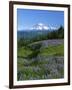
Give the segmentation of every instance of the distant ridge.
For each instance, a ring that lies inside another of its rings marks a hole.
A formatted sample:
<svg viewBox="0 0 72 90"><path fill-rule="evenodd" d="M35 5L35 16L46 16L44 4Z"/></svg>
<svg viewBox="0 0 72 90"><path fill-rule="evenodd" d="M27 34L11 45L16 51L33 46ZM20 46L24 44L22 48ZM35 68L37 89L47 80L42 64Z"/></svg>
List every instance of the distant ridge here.
<svg viewBox="0 0 72 90"><path fill-rule="evenodd" d="M32 27L20 30L18 31L23 31L21 30L25 31L28 30L26 31L33 30L42 30L40 31L45 30L56 30L60 27L58 27L51 25L47 25L43 23L36 23L38 24L34 24Z"/></svg>

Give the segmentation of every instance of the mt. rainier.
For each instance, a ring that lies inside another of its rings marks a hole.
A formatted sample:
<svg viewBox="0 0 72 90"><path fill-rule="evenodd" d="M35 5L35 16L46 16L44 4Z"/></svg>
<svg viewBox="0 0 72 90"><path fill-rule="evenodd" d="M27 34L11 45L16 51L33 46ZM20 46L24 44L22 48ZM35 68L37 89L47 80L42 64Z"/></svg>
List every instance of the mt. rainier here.
<svg viewBox="0 0 72 90"><path fill-rule="evenodd" d="M33 30L56 30L57 28L56 27L48 26L42 23L40 23L33 25L34 26L30 29Z"/></svg>
<svg viewBox="0 0 72 90"><path fill-rule="evenodd" d="M39 30L48 30L49 28L49 27L41 23L37 23L39 24L35 24L32 29Z"/></svg>

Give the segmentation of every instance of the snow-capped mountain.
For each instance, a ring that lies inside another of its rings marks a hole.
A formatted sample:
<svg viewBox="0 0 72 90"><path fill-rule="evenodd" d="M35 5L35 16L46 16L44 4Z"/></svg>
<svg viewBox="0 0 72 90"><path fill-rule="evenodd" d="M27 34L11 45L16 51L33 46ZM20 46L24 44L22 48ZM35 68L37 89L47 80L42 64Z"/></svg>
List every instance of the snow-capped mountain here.
<svg viewBox="0 0 72 90"><path fill-rule="evenodd" d="M32 30L56 30L58 28L53 26L42 24L44 23L39 23L34 25L33 26L31 29Z"/></svg>
<svg viewBox="0 0 72 90"><path fill-rule="evenodd" d="M37 30L48 30L49 28L47 25L40 23L33 25L32 29Z"/></svg>

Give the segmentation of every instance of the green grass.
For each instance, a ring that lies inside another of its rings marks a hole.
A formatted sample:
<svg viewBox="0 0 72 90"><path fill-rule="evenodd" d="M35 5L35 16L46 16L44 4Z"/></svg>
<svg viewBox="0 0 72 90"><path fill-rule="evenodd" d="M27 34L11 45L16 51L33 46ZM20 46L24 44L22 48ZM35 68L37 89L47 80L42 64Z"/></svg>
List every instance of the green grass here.
<svg viewBox="0 0 72 90"><path fill-rule="evenodd" d="M33 42L28 45L32 46L30 45L35 45L41 43L41 39L40 41Z"/></svg>
<svg viewBox="0 0 72 90"><path fill-rule="evenodd" d="M32 52L29 48L21 47L22 48L18 48L17 55L18 56L22 57L26 57L28 55L32 53Z"/></svg>
<svg viewBox="0 0 72 90"><path fill-rule="evenodd" d="M61 45L53 46L49 46L45 48L40 51L40 55L45 56L53 55L56 56L63 56L64 54L64 45L62 43ZM23 57L25 57L31 54L32 54L33 51L31 49L23 47L22 47L18 49L18 54L17 52L18 56Z"/></svg>
<svg viewBox="0 0 72 90"><path fill-rule="evenodd" d="M51 74L51 72L53 68L51 66L49 70L49 67L47 68L48 65L50 65L49 60L47 57L44 57L44 61L43 58L41 61L40 59L36 57L34 60L26 58L22 58L24 57L28 57L27 56L32 54L35 52L30 49L31 48L25 47L19 47L17 53L18 51L17 55L21 57L18 57L17 64L17 68L18 66L17 71L17 80L27 80L31 79L29 80L34 79L32 80L37 79L49 79L47 78L51 79L49 78L53 79L52 78L54 79L63 77L64 73L64 72L63 68L54 68L58 70L58 75L53 73L53 71ZM57 56L63 56L64 54L64 45L62 44L60 45L54 46L50 46L40 49L40 53L37 54L41 56L39 57L46 56L52 56L50 57ZM53 64L57 65L57 63L59 64L58 65L62 63L54 62L56 63L52 63L51 65L53 65ZM49 74L50 76L51 77L48 76ZM50 61L52 60L51 58ZM34 44L35 46L35 43Z"/></svg>
<svg viewBox="0 0 72 90"><path fill-rule="evenodd" d="M20 67L18 70L18 74L20 72L22 75L22 79L23 77L22 81L24 79L25 80L29 80L32 76L32 79L37 79L35 78L44 79L46 77L42 77L47 73L51 73L50 72L48 69L47 71L43 68L45 67L40 67L42 68L38 67L38 68L39 68L41 69L35 70L34 71L35 67L36 69L37 67L31 66L32 67L27 68L29 67ZM16 78L19 80L19 77Z"/></svg>
<svg viewBox="0 0 72 90"><path fill-rule="evenodd" d="M41 50L40 54L44 56L54 55L55 56L63 56L64 54L64 45L62 43L61 45L53 46L48 46L48 47Z"/></svg>

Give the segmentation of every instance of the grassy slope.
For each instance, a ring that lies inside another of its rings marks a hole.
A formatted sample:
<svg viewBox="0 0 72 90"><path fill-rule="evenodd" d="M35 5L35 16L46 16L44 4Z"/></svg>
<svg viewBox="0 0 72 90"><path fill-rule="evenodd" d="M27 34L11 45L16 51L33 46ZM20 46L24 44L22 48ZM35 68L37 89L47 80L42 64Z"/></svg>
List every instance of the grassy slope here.
<svg viewBox="0 0 72 90"><path fill-rule="evenodd" d="M19 80L23 80L36 79L44 79L48 78L46 79L50 78L48 79L52 78L55 79L53 78L58 78L63 77L63 72L64 72L62 67L61 69L62 64L59 60L60 63L53 62L53 60L49 60L52 62L49 62L50 61L43 59L45 60L39 61L40 60L36 61L38 60L31 61L33 60L29 60L22 58L18 58L18 65L17 63L18 67L18 75L17 79ZM49 46L43 49L41 49L40 54L40 55L45 56L49 56L51 55L54 56L52 55L57 56L63 56L64 50L64 46L62 43L61 45L53 46ZM32 53L32 51L28 48L20 47L22 48L18 49L18 56L23 57L24 57ZM59 65L58 67L57 69L57 65ZM50 64L51 63L51 66L49 66ZM54 65L55 68L53 68Z"/></svg>
<svg viewBox="0 0 72 90"><path fill-rule="evenodd" d="M52 55L59 56L63 56L64 54L64 45L62 43L61 45L53 46L48 46L47 48L43 49L42 49L40 54L44 56Z"/></svg>
<svg viewBox="0 0 72 90"><path fill-rule="evenodd" d="M26 57L28 55L32 53L32 51L28 48L22 47L18 49L18 56L22 57Z"/></svg>
<svg viewBox="0 0 72 90"><path fill-rule="evenodd" d="M62 43L61 45L53 46L49 46L45 48L40 51L40 55L47 56L49 55L62 56L64 55L64 45ZM23 57L24 57L32 53L32 52L29 48L25 48L23 47L19 49L18 50L18 56Z"/></svg>

